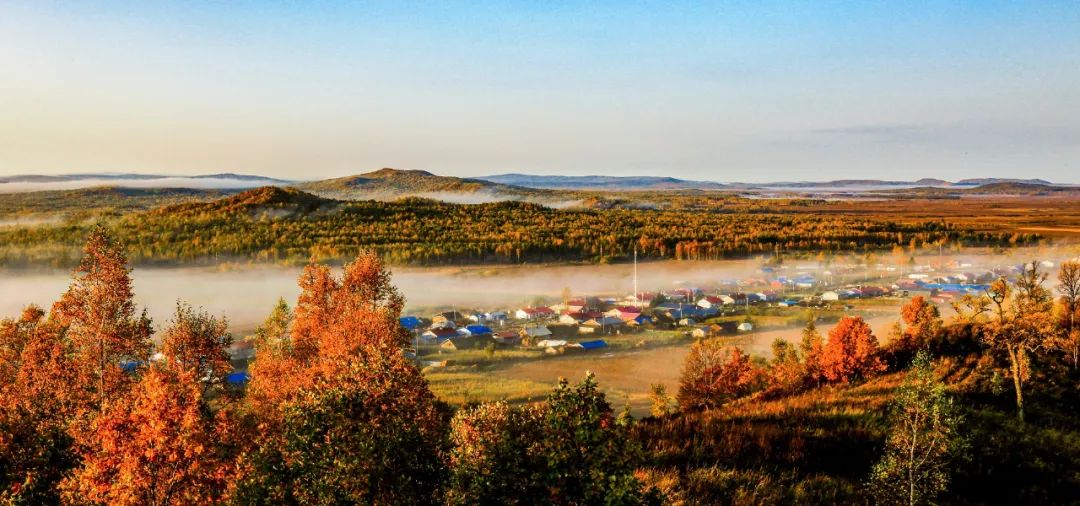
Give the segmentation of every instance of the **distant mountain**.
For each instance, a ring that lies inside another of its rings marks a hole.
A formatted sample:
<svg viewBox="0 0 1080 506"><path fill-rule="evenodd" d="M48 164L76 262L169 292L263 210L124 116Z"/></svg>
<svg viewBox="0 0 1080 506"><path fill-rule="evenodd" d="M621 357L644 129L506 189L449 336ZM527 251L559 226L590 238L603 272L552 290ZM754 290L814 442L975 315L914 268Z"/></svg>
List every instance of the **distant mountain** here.
<svg viewBox="0 0 1080 506"><path fill-rule="evenodd" d="M561 195L548 191L496 183L479 179L462 178L436 175L422 170L406 170L385 168L376 171L352 176L294 184L295 188L323 197L342 200L393 200L405 197L419 197L458 203L480 203L510 200L519 200L545 203L563 199Z"/></svg>
<svg viewBox="0 0 1080 506"><path fill-rule="evenodd" d="M494 183L541 189L628 191L637 190L676 190L687 189L716 190L727 189L726 185L717 182L685 180L669 177L641 176L601 176L597 175L579 176L535 175L512 173L479 177L478 179Z"/></svg>
<svg viewBox="0 0 1080 506"><path fill-rule="evenodd" d="M1053 186L1055 183L1040 179L1021 179L999 178L975 178L971 179L964 179L956 182L955 184L959 186L980 186L999 183L1015 183L1037 185Z"/></svg>
<svg viewBox="0 0 1080 506"><path fill-rule="evenodd" d="M152 174L116 173L80 173L60 175L17 175L0 177L0 193L11 193L35 191L69 190L104 186L130 188L184 188L207 189L240 189L271 185L287 185L290 181L261 176L228 173L187 176Z"/></svg>

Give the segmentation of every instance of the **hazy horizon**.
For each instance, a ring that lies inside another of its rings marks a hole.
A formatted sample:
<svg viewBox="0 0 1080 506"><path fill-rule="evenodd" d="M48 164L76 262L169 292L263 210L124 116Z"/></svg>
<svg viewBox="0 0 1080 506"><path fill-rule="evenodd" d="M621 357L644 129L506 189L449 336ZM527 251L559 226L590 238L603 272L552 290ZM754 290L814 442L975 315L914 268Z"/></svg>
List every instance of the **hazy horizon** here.
<svg viewBox="0 0 1080 506"><path fill-rule="evenodd" d="M237 3L35 2L12 0L0 9L0 175L88 172L138 172L183 175L231 172L290 179L318 179L349 175L385 167L411 168L467 178L511 172L562 175L668 175L685 179L750 182L856 179L1040 178L1061 183L1080 183L1080 68L1072 57L1080 48L1080 5L1068 2L799 3L790 1L712 4L675 2L499 3Z"/></svg>

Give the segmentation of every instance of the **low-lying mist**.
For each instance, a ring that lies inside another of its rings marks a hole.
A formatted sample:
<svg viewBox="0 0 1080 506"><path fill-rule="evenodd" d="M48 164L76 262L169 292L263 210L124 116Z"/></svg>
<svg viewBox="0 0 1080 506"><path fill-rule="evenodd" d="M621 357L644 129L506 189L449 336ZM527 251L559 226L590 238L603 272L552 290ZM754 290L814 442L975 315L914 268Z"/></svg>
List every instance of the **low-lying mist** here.
<svg viewBox="0 0 1080 506"><path fill-rule="evenodd" d="M398 267L392 269L394 283L407 299L407 312L425 315L442 308L497 310L514 309L540 301L556 302L567 287L574 296L587 295L625 296L633 292L633 266L629 264L609 265L521 265L418 268ZM136 268L132 273L137 303L147 309L158 326L168 323L178 298L214 314L227 316L234 332L247 333L264 319L278 298L283 297L292 304L299 292L296 281L301 269L297 267L259 266L236 266L231 264L218 267ZM686 286L710 288L724 281L763 277L760 259L720 261L669 261L641 262L638 267L638 288L642 291L654 291ZM0 270L0 317L16 316L26 304L33 303L48 308L66 289L70 281L70 271L47 272ZM1046 270L1050 275L1049 285L1056 285L1056 264L1078 255L1075 248L1027 248L996 256L983 250L918 256L916 260L919 265L945 265L955 260L972 266L953 268L950 272L975 270L1014 265L1034 259L1055 261L1055 267ZM784 275L817 274L855 262L854 257L842 257L827 265L813 261L788 260L782 270ZM888 284L902 276L901 271L887 269L892 259L886 255L880 255L881 266L864 269L867 275Z"/></svg>

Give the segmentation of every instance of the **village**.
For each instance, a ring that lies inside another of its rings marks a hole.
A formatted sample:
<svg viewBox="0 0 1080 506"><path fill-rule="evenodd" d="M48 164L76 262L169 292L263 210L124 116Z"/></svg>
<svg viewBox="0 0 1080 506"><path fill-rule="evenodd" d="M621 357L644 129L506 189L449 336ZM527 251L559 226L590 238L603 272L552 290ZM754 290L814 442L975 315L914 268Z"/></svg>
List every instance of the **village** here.
<svg viewBox="0 0 1080 506"><path fill-rule="evenodd" d="M825 322L834 321L846 314L869 316L891 314L903 300L920 294L948 313L951 303L967 294L983 294L994 279L1019 273L1021 265L991 266L959 259L900 267L882 264L818 265L762 265L752 276L736 279L719 279L704 287L684 285L666 289L625 294L571 294L569 289L548 304L483 310L477 309L446 308L428 315L402 316L401 325L414 335L411 353L424 366L437 367L490 359L505 351L516 350L515 358L582 353L597 353L685 342L689 339L752 336L758 331L800 327L810 318ZM1043 262L1045 269L1055 265L1051 262Z"/></svg>

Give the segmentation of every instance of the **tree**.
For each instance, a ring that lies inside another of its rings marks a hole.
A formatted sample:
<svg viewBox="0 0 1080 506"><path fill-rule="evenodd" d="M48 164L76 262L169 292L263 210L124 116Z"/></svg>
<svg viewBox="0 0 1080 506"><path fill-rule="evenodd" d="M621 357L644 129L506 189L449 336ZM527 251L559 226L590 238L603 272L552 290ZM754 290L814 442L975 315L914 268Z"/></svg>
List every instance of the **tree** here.
<svg viewBox="0 0 1080 506"><path fill-rule="evenodd" d="M450 440L451 444L449 484L446 496L448 504L533 504L545 502L550 496L544 480L547 465L538 449L546 431L538 430L543 406L512 407L504 402L495 402L462 409L456 414L451 422Z"/></svg>
<svg viewBox="0 0 1080 506"><path fill-rule="evenodd" d="M226 489L227 472L231 464L222 442L232 434L228 417L222 411L216 417L205 407L202 386L190 369L176 371L155 365L148 370L129 395L109 402L103 412L94 420L91 431L93 445L83 457L82 466L61 484L67 500L76 503L134 505L139 504L156 505L211 503L221 500Z"/></svg>
<svg viewBox="0 0 1080 506"><path fill-rule="evenodd" d="M917 353L902 387L898 389L890 415L890 427L886 442L885 453L873 469L871 476L874 494L879 502L915 505L930 502L949 486L949 465L962 455L966 443L959 431L961 419L952 399L947 395L944 384L935 378L928 351L923 350Z"/></svg>
<svg viewBox="0 0 1080 506"><path fill-rule="evenodd" d="M65 327L65 334L74 347L74 363L80 375L80 388L88 392L93 411L100 411L108 400L118 398L130 385L131 377L122 371L121 362L144 364L148 362L151 347L150 338L152 331L151 322L145 311L136 315L131 279L126 257L122 247L104 228L98 227L91 232L69 289L54 306L52 318Z"/></svg>
<svg viewBox="0 0 1080 506"><path fill-rule="evenodd" d="M884 370L885 366L878 355L878 343L869 326L859 317L843 317L830 332L823 352L822 367L825 378L834 382L847 382L868 378Z"/></svg>
<svg viewBox="0 0 1080 506"><path fill-rule="evenodd" d="M1058 275L1059 284L1058 289L1061 294L1062 318L1061 324L1063 331L1062 348L1071 356L1073 368L1080 366L1080 327L1077 323L1077 315L1080 311L1080 261L1072 260L1062 263Z"/></svg>
<svg viewBox="0 0 1080 506"><path fill-rule="evenodd" d="M678 396L679 404L683 409L692 410L717 408L736 398L748 395L762 387L762 371L751 361L750 357L738 348L734 348L729 352L717 341L698 341L691 349L685 361L681 375Z"/></svg>
<svg viewBox="0 0 1080 506"><path fill-rule="evenodd" d="M774 395L783 395L793 393L803 387L806 373L796 348L782 338L777 338L771 345L773 357L769 367L768 381L769 383L768 392Z"/></svg>
<svg viewBox="0 0 1080 506"><path fill-rule="evenodd" d="M301 292L293 316L281 302L255 336L258 355L252 373L249 405L258 429L253 445L240 461L241 474L234 495L240 502L271 503L291 502L326 503L350 502L384 504L434 502L444 467L444 420L423 375L402 353L409 336L398 322L404 301L389 281L390 275L376 255L368 252L346 266L340 278L335 278L325 266L311 263L300 277Z"/></svg>
<svg viewBox="0 0 1080 506"><path fill-rule="evenodd" d="M227 320L215 318L202 311L196 311L188 305L178 302L173 320L164 332L162 344L162 353L170 368L189 372L204 385L204 395L209 394L212 389L223 389L227 375L233 370L227 348L232 345L232 336L227 331L228 325Z"/></svg>
<svg viewBox="0 0 1080 506"><path fill-rule="evenodd" d="M820 333L816 328L814 315L810 315L806 325L802 332L800 348L804 361L805 374L808 382L818 385L823 377L823 372L822 363L824 351L824 342Z"/></svg>
<svg viewBox="0 0 1080 506"><path fill-rule="evenodd" d="M992 283L986 296L992 306L994 319L983 327L982 337L989 346L1005 351L1009 362L1009 368L1014 384L1018 420L1024 421L1024 385L1030 374L1030 355L1043 347L1054 334L1054 325L1051 315L1052 299L1048 291L1042 285L1047 276L1038 270L1038 261L1025 264L1023 272L1012 285L1005 279L1001 278Z"/></svg>
<svg viewBox="0 0 1080 506"><path fill-rule="evenodd" d="M655 417L664 417L669 415L674 412L671 396L667 392L667 388L663 383L651 384L650 391L650 399L652 403L651 408L651 415Z"/></svg>
<svg viewBox="0 0 1080 506"><path fill-rule="evenodd" d="M643 504L645 500L641 485L633 474L641 459L641 450L630 437L626 418L616 417L610 405L599 390L594 375L587 372L582 382L572 388L564 378L546 400L537 428L545 432L539 441L538 456L547 465L541 480L549 490L547 500L554 504L570 505L577 504Z"/></svg>
<svg viewBox="0 0 1080 506"><path fill-rule="evenodd" d="M57 325L43 318L44 314L39 308L30 305L19 319L0 320L0 353L2 357L3 381L0 385L0 504L48 504L60 502L56 487L61 479L77 462L67 428L85 398L71 386L76 384L77 377L71 359L71 349Z"/></svg>
<svg viewBox="0 0 1080 506"><path fill-rule="evenodd" d="M906 326L900 335L902 342L896 344L900 349L913 350L926 345L927 340L936 336L940 333L942 326L942 321L937 307L930 303L922 296L915 296L901 307L901 318Z"/></svg>

